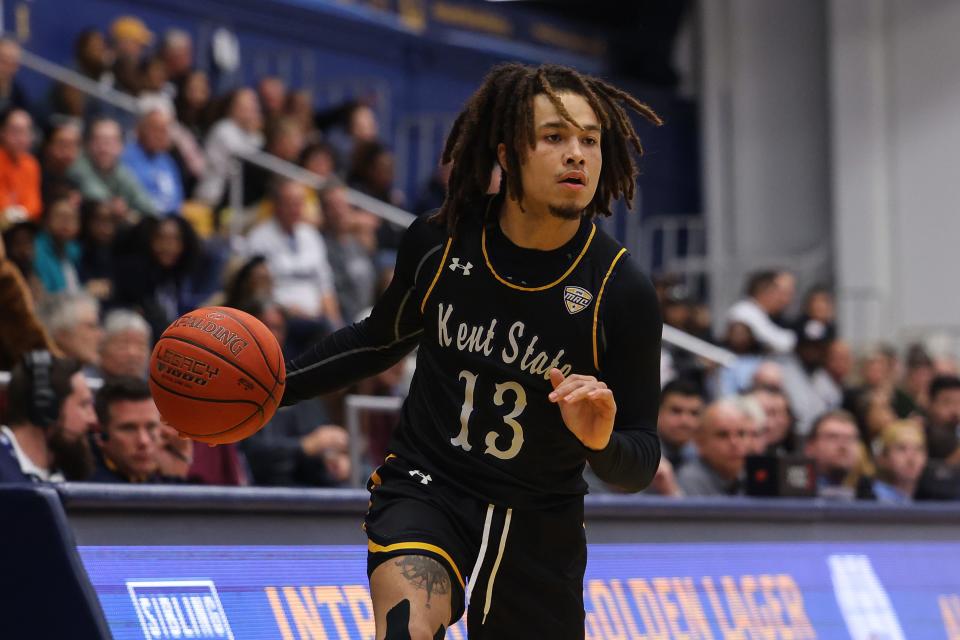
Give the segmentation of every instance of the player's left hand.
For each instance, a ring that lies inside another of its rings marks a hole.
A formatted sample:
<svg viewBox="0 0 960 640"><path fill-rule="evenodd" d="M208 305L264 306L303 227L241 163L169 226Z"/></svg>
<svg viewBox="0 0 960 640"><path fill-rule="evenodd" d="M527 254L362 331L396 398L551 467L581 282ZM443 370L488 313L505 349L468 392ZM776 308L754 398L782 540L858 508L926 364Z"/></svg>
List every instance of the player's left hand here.
<svg viewBox="0 0 960 640"><path fill-rule="evenodd" d="M549 401L558 403L565 425L588 449L603 450L609 442L613 430L616 405L612 392L605 384L594 377L576 374L566 377L557 368L550 370L550 379L554 389L548 396Z"/></svg>

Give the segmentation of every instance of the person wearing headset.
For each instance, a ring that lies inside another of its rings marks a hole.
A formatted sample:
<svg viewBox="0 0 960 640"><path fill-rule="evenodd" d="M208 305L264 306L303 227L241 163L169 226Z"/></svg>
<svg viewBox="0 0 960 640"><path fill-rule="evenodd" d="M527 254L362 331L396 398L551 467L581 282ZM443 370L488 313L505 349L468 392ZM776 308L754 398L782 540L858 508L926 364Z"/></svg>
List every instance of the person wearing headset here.
<svg viewBox="0 0 960 640"><path fill-rule="evenodd" d="M29 351L12 370L7 393L7 426L0 426L0 482L57 482L67 480L85 480L93 472L93 456L87 435L97 424L92 393L82 373L80 364L74 360L54 357L48 351Z"/></svg>
<svg viewBox="0 0 960 640"><path fill-rule="evenodd" d="M95 406L100 428L93 433L96 469L90 481L97 482L128 483L180 482L186 478L192 455L192 441L178 438L164 438L164 425L146 381L132 376L120 376L108 380L97 393Z"/></svg>

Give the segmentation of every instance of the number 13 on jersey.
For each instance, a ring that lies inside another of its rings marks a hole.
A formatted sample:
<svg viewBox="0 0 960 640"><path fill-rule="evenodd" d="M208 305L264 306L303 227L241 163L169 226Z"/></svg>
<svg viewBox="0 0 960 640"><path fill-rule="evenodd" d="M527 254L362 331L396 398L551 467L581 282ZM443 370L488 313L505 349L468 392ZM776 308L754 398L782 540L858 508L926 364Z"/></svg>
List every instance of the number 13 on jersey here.
<svg viewBox="0 0 960 640"><path fill-rule="evenodd" d="M501 420L514 431L507 449L497 448L497 441L499 434L495 431L489 431L485 437L485 453L503 460L511 459L517 456L523 444L524 438L522 425L516 420L523 412L527 404L526 391L519 383L511 381L496 384L493 399L494 404L499 407L505 405L505 394L511 391L513 395L513 407ZM472 447L469 441L469 421L474 411L475 391L479 374L464 370L459 373L459 379L466 382L464 400L460 415L460 430L457 436L450 439L451 444L462 448L466 451L471 451Z"/></svg>

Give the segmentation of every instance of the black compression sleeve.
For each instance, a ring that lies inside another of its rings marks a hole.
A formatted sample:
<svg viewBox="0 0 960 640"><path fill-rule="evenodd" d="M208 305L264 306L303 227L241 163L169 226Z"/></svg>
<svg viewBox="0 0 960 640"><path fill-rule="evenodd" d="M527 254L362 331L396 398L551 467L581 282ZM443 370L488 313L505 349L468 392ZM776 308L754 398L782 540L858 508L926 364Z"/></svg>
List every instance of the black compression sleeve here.
<svg viewBox="0 0 960 640"><path fill-rule="evenodd" d="M657 431L660 385L660 356L662 321L656 294L651 282L629 259L624 259L609 282L602 301L601 379L612 389L617 406L614 431L609 444L603 451L588 453L588 461L595 472L602 480L631 492L642 490L651 482L660 461L660 447Z"/></svg>
<svg viewBox="0 0 960 640"><path fill-rule="evenodd" d="M344 387L388 368L399 361L417 345L422 334L422 325L419 304L438 267L445 239L441 227L424 219L417 219L406 232L399 250L393 279L368 318L329 335L287 363L287 385L281 404L288 405Z"/></svg>

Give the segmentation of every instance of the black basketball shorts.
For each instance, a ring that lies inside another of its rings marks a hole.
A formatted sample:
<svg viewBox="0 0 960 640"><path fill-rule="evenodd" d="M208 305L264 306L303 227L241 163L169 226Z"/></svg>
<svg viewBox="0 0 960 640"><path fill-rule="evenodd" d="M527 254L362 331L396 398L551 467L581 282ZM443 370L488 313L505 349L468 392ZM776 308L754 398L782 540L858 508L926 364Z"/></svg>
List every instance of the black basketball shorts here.
<svg viewBox="0 0 960 640"><path fill-rule="evenodd" d="M547 638L554 640L583 640L584 634L583 578L587 559L582 497L549 509L519 510L487 504L393 455L370 478L371 503L364 525L368 538L368 578L381 563L401 555L421 555L433 557L449 570L452 587L452 626L466 611L469 639L525 640Z"/></svg>

